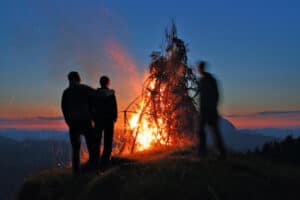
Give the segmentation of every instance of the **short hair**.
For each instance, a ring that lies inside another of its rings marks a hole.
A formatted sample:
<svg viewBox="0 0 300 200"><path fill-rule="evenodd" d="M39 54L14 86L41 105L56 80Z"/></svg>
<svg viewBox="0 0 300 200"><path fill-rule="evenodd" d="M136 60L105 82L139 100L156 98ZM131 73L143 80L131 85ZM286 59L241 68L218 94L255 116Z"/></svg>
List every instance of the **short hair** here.
<svg viewBox="0 0 300 200"><path fill-rule="evenodd" d="M100 85L103 87L107 86L110 80L107 76L102 76L100 79Z"/></svg>
<svg viewBox="0 0 300 200"><path fill-rule="evenodd" d="M80 77L78 72L74 71L71 71L68 75L68 80L71 82L75 82L73 81L78 82L80 81Z"/></svg>
<svg viewBox="0 0 300 200"><path fill-rule="evenodd" d="M200 61L198 64L198 68L202 70L203 71L205 71L206 67L206 62L204 61Z"/></svg>

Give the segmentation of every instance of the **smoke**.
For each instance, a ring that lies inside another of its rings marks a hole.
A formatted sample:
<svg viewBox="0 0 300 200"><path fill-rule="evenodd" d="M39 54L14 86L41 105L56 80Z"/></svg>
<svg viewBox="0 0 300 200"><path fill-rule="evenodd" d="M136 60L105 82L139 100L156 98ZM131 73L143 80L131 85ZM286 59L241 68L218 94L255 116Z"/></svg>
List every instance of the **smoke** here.
<svg viewBox="0 0 300 200"><path fill-rule="evenodd" d="M119 41L129 41L128 28L123 17L119 16L110 9L103 7L99 7L92 10L87 16L81 16L80 20L76 20L72 19L68 16L61 16L58 25L56 38L50 61L51 65L49 69L50 78L61 84L58 86L64 88L66 83L66 76L69 71L75 70L79 72L82 77L84 83L91 85L93 87L99 87L99 76L106 75L110 77L113 89L115 89L119 104L119 108L123 108L134 98L139 94L144 76L142 70L137 67L135 60L126 47L127 46Z"/></svg>
<svg viewBox="0 0 300 200"><path fill-rule="evenodd" d="M143 79L143 74L137 67L133 59L129 54L127 50L114 40L112 40L107 43L106 53L109 59L112 68L114 73L115 81L113 81L116 88L119 93L119 96L122 96L124 99L131 100L138 96L141 91Z"/></svg>

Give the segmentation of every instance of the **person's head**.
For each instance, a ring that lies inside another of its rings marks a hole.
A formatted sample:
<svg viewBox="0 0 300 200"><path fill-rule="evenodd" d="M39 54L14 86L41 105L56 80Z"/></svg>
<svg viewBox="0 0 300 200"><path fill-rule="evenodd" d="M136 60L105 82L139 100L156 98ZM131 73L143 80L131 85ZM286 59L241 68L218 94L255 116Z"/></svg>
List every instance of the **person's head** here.
<svg viewBox="0 0 300 200"><path fill-rule="evenodd" d="M81 79L78 72L74 71L70 72L68 75L68 79L70 84L79 84L81 81Z"/></svg>
<svg viewBox="0 0 300 200"><path fill-rule="evenodd" d="M110 83L110 79L106 76L103 76L101 77L99 83L100 81L100 86L103 88L108 88Z"/></svg>
<svg viewBox="0 0 300 200"><path fill-rule="evenodd" d="M204 61L200 61L198 64L198 71L200 75L204 75L206 71L206 62Z"/></svg>

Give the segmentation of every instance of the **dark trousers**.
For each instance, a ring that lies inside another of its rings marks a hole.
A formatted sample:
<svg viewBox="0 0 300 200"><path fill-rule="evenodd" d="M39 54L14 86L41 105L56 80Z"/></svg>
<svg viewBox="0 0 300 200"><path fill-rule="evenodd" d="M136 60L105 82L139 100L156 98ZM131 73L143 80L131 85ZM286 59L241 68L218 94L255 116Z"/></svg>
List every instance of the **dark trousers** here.
<svg viewBox="0 0 300 200"><path fill-rule="evenodd" d="M103 134L104 136L104 145L103 152L101 158L101 163L105 165L106 164L109 162L112 150L113 137L114 133L114 121L112 120L104 119L102 120L97 120L95 124L96 138L96 154L99 159L100 155L100 149L102 137Z"/></svg>
<svg viewBox="0 0 300 200"><path fill-rule="evenodd" d="M89 162L92 162L93 158L91 155L93 155L93 140L95 139L93 133L92 125L86 122L84 126L71 126L69 130L70 139L72 148L72 165L73 173L75 174L79 173L80 169L80 154L81 140L80 136L83 135L85 139L86 142L89 155Z"/></svg>
<svg viewBox="0 0 300 200"><path fill-rule="evenodd" d="M208 125L211 130L213 134L214 141L220 153L223 155L226 153L225 150L223 139L220 132L219 123L219 116L217 110L217 108L201 108L200 115L199 137L199 155L203 155L207 154L207 148L206 139L205 126Z"/></svg>

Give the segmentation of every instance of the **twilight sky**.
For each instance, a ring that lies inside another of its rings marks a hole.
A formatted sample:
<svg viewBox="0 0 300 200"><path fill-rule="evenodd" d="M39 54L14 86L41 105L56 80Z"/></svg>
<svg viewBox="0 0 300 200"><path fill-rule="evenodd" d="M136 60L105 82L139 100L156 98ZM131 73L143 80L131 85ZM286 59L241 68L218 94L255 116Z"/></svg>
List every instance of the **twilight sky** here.
<svg viewBox="0 0 300 200"><path fill-rule="evenodd" d="M152 50L159 50L163 39L165 26L169 26L172 18L176 21L179 36L188 44L190 65L194 65L197 60L204 59L209 62L209 69L221 81L222 95L221 113L240 128L274 127L300 127L300 61L299 57L300 37L300 1L257 0L247 1L217 0L208 1L196 0L177 1L165 0L140 1L132 0L91 0L87 1L81 0L66 1L56 0L0 0L0 128L60 128L65 127L61 119L60 100L63 89L67 86L66 74L71 70L79 70L85 83L97 88L99 76L105 74L112 78L112 86L118 94L120 111L126 106L138 93L150 60L149 56Z"/></svg>

